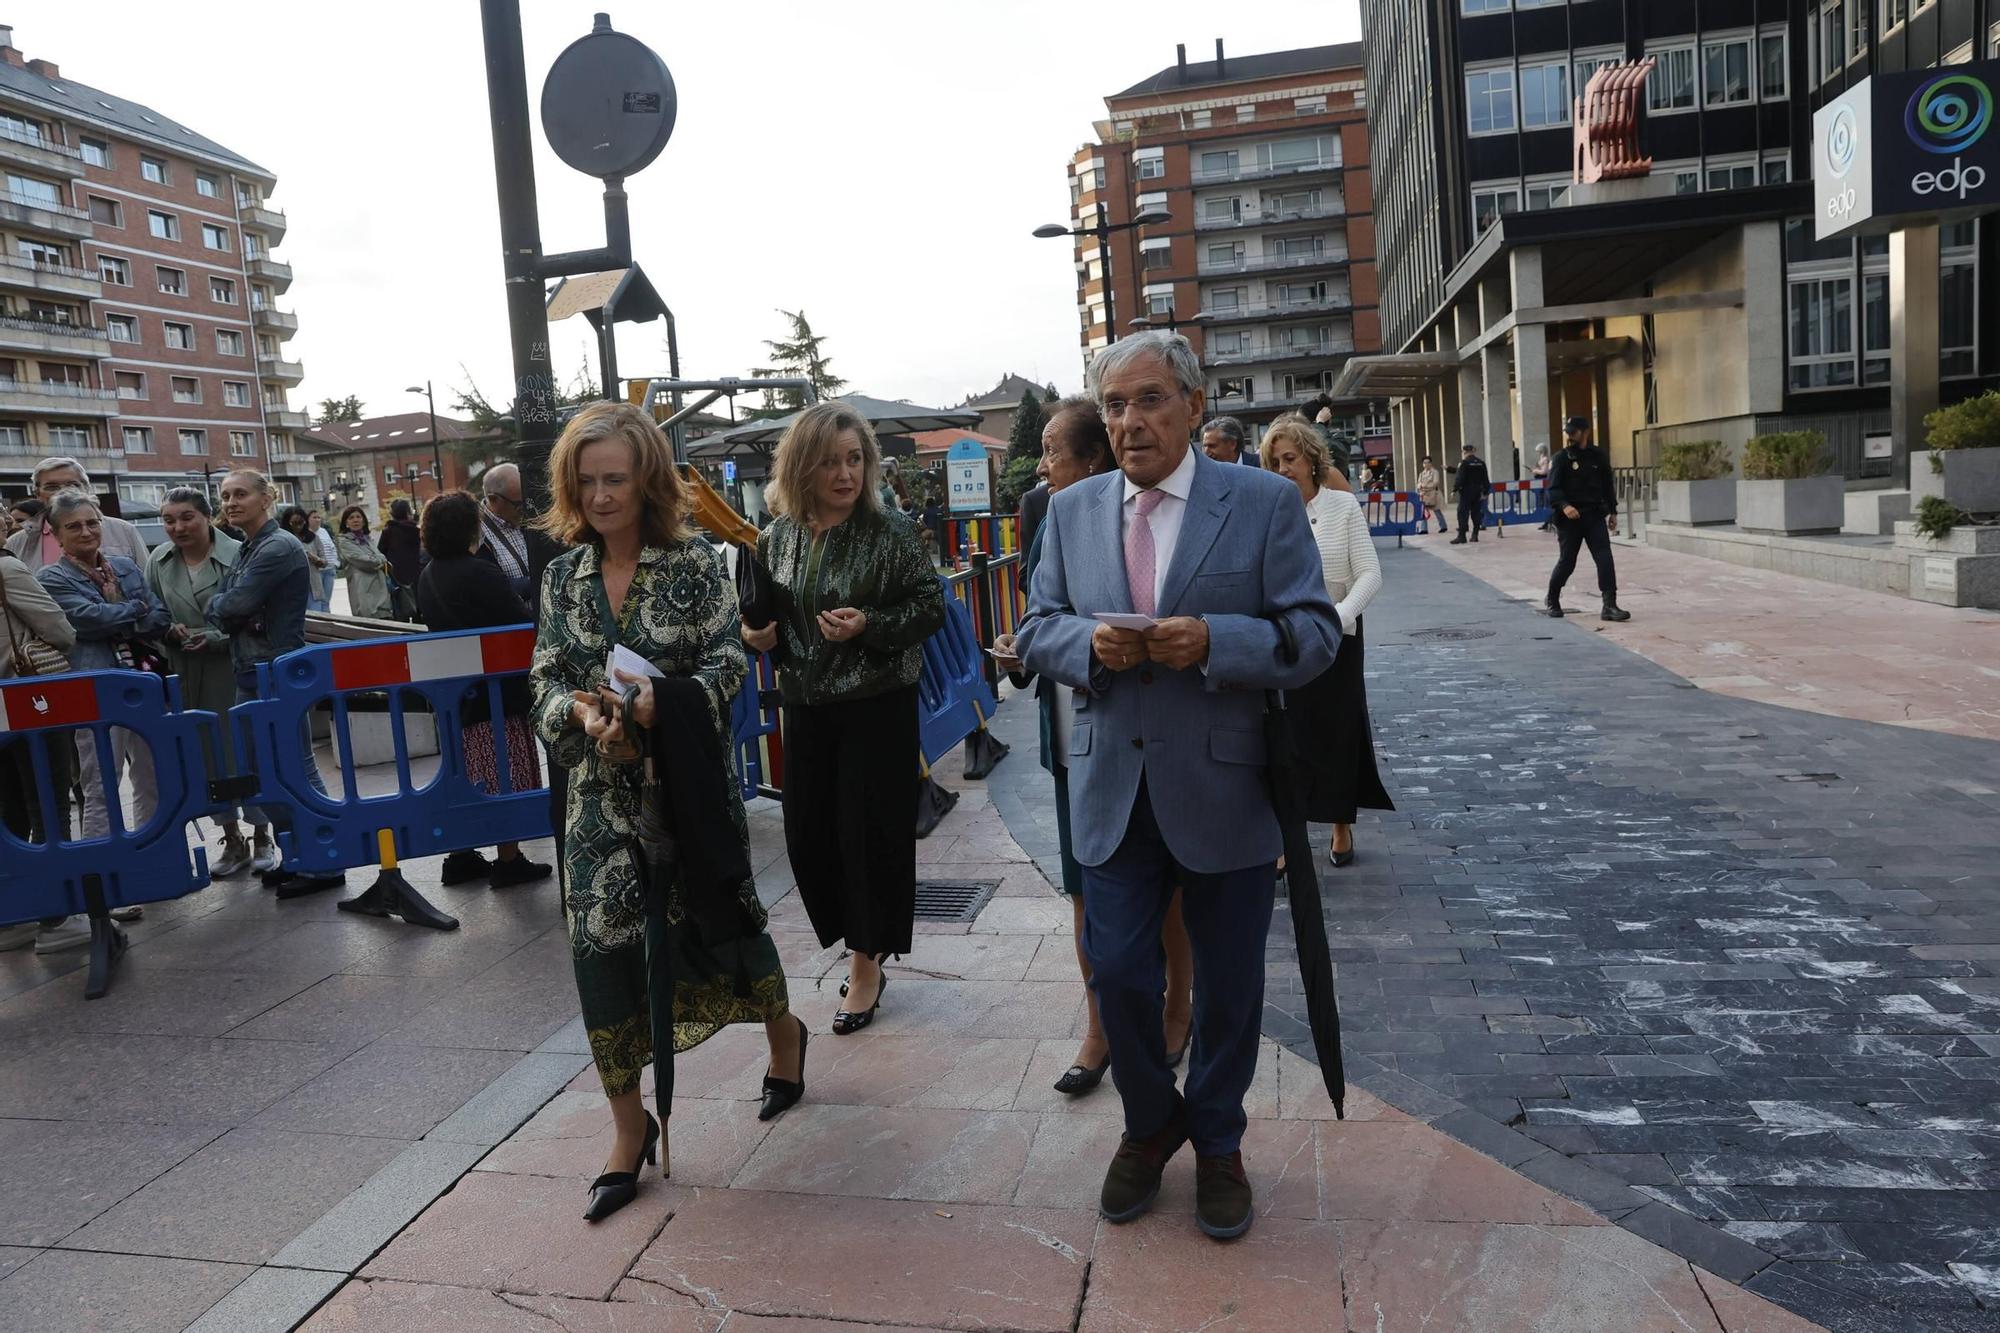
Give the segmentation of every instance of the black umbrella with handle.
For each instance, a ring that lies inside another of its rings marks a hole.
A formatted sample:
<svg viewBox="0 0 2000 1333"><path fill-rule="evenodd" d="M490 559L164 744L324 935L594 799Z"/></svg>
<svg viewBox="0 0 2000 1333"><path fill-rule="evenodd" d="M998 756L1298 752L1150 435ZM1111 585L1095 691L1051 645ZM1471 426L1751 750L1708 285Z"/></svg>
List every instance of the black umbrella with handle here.
<svg viewBox="0 0 2000 1333"><path fill-rule="evenodd" d="M1265 729L1272 802L1280 825L1285 856L1285 872L1297 955L1314 1049L1337 1119L1344 1119L1345 1078L1340 1043L1340 1024L1334 976L1307 822L1300 807L1298 770L1293 734L1281 692L1269 691L1266 697ZM1297 659L1297 645L1290 626L1281 619L1273 619L1280 635L1280 657L1289 662Z"/></svg>

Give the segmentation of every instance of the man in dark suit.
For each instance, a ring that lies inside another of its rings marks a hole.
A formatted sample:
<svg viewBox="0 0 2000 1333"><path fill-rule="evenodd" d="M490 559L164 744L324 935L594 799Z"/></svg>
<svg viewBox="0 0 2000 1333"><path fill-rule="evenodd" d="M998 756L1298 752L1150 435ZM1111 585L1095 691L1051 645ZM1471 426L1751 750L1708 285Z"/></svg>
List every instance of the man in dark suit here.
<svg viewBox="0 0 2000 1333"><path fill-rule="evenodd" d="M538 614L542 575L549 563L562 552L560 545L540 529L526 525L529 514L517 465L505 462L489 468L483 476L484 508L481 516L485 539L479 555L498 566L508 578L511 589Z"/></svg>

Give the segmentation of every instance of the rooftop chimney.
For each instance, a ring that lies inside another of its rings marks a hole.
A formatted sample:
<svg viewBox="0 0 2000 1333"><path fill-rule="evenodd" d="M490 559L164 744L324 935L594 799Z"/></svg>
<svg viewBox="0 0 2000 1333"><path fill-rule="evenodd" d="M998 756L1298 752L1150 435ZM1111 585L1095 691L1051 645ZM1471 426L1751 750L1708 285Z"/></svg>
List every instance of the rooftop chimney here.
<svg viewBox="0 0 2000 1333"><path fill-rule="evenodd" d="M22 67L25 63L25 59L13 44L11 25L0 24L0 60L15 67Z"/></svg>
<svg viewBox="0 0 2000 1333"><path fill-rule="evenodd" d="M38 58L27 61L27 68L32 72L46 79L53 81L60 77L58 66L53 62Z"/></svg>
<svg viewBox="0 0 2000 1333"><path fill-rule="evenodd" d="M1215 43L1215 53L1216 79L1226 78L1226 65L1224 53L1224 40L1218 36Z"/></svg>
<svg viewBox="0 0 2000 1333"><path fill-rule="evenodd" d="M1187 68L1186 47L1184 43L1177 45L1177 63L1180 80L1185 81Z"/></svg>

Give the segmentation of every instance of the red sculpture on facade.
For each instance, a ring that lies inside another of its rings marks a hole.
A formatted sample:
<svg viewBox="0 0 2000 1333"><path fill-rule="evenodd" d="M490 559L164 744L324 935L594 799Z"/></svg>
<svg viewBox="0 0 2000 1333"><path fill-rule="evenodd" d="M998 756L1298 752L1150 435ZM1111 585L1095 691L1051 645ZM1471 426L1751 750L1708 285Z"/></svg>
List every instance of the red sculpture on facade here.
<svg viewBox="0 0 2000 1333"><path fill-rule="evenodd" d="M1574 181L1584 183L1640 177L1651 174L1653 159L1640 153L1638 139L1642 101L1648 77L1655 67L1655 58L1649 57L1636 62L1599 67L1574 103Z"/></svg>

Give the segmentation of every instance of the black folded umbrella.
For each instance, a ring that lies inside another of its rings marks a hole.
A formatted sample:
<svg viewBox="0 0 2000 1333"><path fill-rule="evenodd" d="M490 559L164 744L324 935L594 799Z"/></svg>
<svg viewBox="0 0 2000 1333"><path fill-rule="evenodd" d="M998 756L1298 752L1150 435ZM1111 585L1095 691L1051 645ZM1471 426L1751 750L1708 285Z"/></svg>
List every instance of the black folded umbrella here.
<svg viewBox="0 0 2000 1333"><path fill-rule="evenodd" d="M1344 1069L1340 1045L1340 1024L1334 976L1307 823L1300 808L1299 782L1293 736L1281 693L1268 692L1265 718L1268 764L1273 805L1280 824L1286 861L1285 872L1297 955L1315 1053L1338 1119L1344 1119ZM1290 647L1289 627L1280 622L1282 644Z"/></svg>

